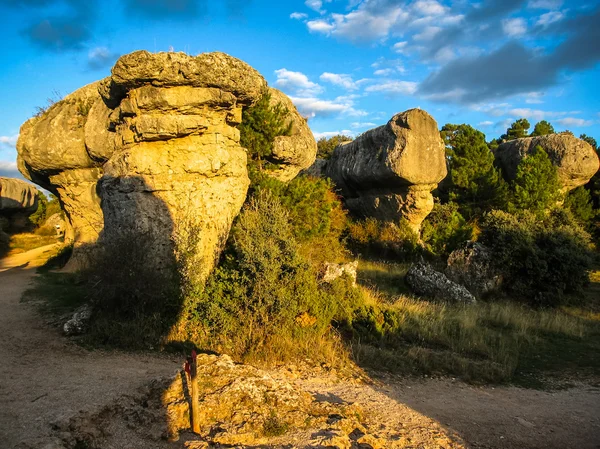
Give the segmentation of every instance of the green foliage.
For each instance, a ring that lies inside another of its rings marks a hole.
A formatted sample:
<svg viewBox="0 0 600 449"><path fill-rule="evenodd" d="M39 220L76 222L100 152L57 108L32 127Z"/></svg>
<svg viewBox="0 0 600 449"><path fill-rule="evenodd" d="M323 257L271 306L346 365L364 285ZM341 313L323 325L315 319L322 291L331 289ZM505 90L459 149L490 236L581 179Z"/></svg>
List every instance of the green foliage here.
<svg viewBox="0 0 600 449"><path fill-rule="evenodd" d="M450 172L449 200L458 203L462 212L469 216L479 215L481 212L504 206L508 189L507 185L501 176L499 170L494 167L494 157L486 143L484 134L468 125L460 125L446 124L441 131L441 135L445 143Z"/></svg>
<svg viewBox="0 0 600 449"><path fill-rule="evenodd" d="M437 255L447 256L465 242L472 239L474 235L474 230L472 226L468 224L459 212L457 203L439 204L438 202L422 224L422 238L428 250Z"/></svg>
<svg viewBox="0 0 600 449"><path fill-rule="evenodd" d="M504 287L508 293L530 304L540 306L557 306L565 299L565 294L580 293L588 281L588 275L593 259L590 249L590 237L577 223L567 210L556 209L542 218L526 211L516 215L494 210L486 216L483 223L480 241L492 249L494 262L504 275Z"/></svg>
<svg viewBox="0 0 600 449"><path fill-rule="evenodd" d="M240 358L252 357L275 359L305 355L315 355L322 349L306 343L327 339L332 320L347 316L360 300L360 293L345 279L340 279L331 285L318 283L315 269L301 256L288 212L278 199L267 192L261 192L253 197L243 210L232 230L226 252L220 264L208 280L205 288L187 301L195 305L189 315L189 319L197 331L191 339L202 348L224 351Z"/></svg>
<svg viewBox="0 0 600 449"><path fill-rule="evenodd" d="M360 252L365 256L395 260L411 260L421 253L421 247L419 243L419 237L411 227L406 220L402 219L398 223L384 222L371 217L363 220L359 220L352 222L348 225L348 243L356 252Z"/></svg>
<svg viewBox="0 0 600 449"><path fill-rule="evenodd" d="M516 176L512 184L514 193L512 209L517 210L529 210L539 215L552 208L562 199L561 187L556 168L552 163L546 152L538 145L533 152L522 160L517 168Z"/></svg>
<svg viewBox="0 0 600 449"><path fill-rule="evenodd" d="M580 224L586 228L590 226L593 220L599 213L593 209L592 198L590 192L581 186L569 192L564 201L564 206L569 209Z"/></svg>
<svg viewBox="0 0 600 449"><path fill-rule="evenodd" d="M541 136L555 133L555 131L552 125L548 122L544 120L542 120L536 124L532 133L531 132L531 136Z"/></svg>
<svg viewBox="0 0 600 449"><path fill-rule="evenodd" d="M587 134L582 134L578 137L581 139L585 141L591 145L597 152L598 150L598 145L596 139L590 136L585 135Z"/></svg>
<svg viewBox="0 0 600 449"><path fill-rule="evenodd" d="M42 192L38 191L37 193L38 201L38 205L37 209L34 213L29 216L29 220L34 226L38 227L42 225L47 217L46 212L48 201L46 197Z"/></svg>
<svg viewBox="0 0 600 449"><path fill-rule="evenodd" d="M273 142L277 136L291 135L292 123L287 121L288 110L280 104L274 106L270 106L271 96L267 90L256 104L243 110L242 117L242 122L240 126L240 144L248 150L249 158L257 163L259 170L263 168L262 161L270 161L273 149Z"/></svg>
<svg viewBox="0 0 600 449"><path fill-rule="evenodd" d="M332 155L334 150L340 143L345 142L351 141L354 139L352 137L340 134L328 138L322 137L317 142L317 158L325 159L329 159Z"/></svg>
<svg viewBox="0 0 600 449"><path fill-rule="evenodd" d="M506 134L502 135L500 139L507 140L512 140L520 138L527 137L529 128L530 128L530 124L527 119L521 118L511 124L511 125L507 130Z"/></svg>

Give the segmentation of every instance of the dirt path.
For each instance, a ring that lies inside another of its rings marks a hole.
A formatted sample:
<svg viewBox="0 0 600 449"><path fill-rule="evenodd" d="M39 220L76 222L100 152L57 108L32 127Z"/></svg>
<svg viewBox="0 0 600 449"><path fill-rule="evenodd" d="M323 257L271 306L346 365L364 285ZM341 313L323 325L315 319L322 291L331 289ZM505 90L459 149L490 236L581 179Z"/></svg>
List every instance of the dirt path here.
<svg viewBox="0 0 600 449"><path fill-rule="evenodd" d="M317 376L310 379L294 379L298 386L311 392L316 396L360 403L373 422L388 429L398 429L399 434L412 435L416 441L428 441L440 426L448 437L462 447L461 441L465 441L465 447L509 449L600 449L600 389L584 385L567 390L551 392L510 388L475 387L451 380L385 378L370 386ZM140 355L117 352L88 351L71 343L57 331L47 326L31 306L20 302L21 295L31 281L37 267L49 254L51 247L46 247L0 260L0 434L0 449L11 448L22 440L30 440L51 434L50 424L75 414L79 410L95 410L157 377L171 375L180 367L180 360L158 355ZM436 444L416 447L458 447L434 438ZM172 447L166 442L155 447Z"/></svg>
<svg viewBox="0 0 600 449"><path fill-rule="evenodd" d="M106 403L117 396L137 387L156 377L174 373L179 367L179 362L162 356L133 355L116 352L88 351L72 344L57 331L45 325L41 317L28 305L20 302L21 297L35 274L35 270L48 256L53 246L47 246L0 260L0 447L4 449L12 447L22 440L28 440L48 434L51 429L49 424L82 409L92 409Z"/></svg>

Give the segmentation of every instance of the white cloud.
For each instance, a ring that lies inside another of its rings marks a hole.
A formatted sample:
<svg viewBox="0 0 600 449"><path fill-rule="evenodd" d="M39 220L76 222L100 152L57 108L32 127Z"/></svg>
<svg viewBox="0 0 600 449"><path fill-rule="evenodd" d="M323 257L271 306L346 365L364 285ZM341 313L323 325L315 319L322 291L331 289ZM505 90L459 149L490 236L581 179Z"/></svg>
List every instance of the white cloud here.
<svg viewBox="0 0 600 449"><path fill-rule="evenodd" d="M370 128L375 127L378 125L377 124L370 122L354 122L350 125L352 129L361 128Z"/></svg>
<svg viewBox="0 0 600 449"><path fill-rule="evenodd" d="M289 91L300 97L310 97L322 92L323 88L318 84L310 81L306 75L300 72L290 71L284 68L275 71L277 78L275 85L281 88L281 89Z"/></svg>
<svg viewBox="0 0 600 449"><path fill-rule="evenodd" d="M394 70L390 68L385 68L387 69L379 69L375 71L374 70L374 75L379 76L389 76L394 73Z"/></svg>
<svg viewBox="0 0 600 449"><path fill-rule="evenodd" d="M111 66L114 62L119 56L118 54L112 52L106 47L100 46L102 47L96 47L92 49L88 52L88 68L95 70L99 70Z"/></svg>
<svg viewBox="0 0 600 449"><path fill-rule="evenodd" d="M403 23L409 18L409 14L399 6L387 7L372 11L364 7L370 3L365 1L358 9L347 14L332 14L333 26L332 34L352 40L379 39L387 37L391 30L399 24Z"/></svg>
<svg viewBox="0 0 600 449"><path fill-rule="evenodd" d="M15 161L10 161L0 160L0 176L23 179L23 177L17 169L17 165Z"/></svg>
<svg viewBox="0 0 600 449"><path fill-rule="evenodd" d="M530 92L525 95L525 102L528 104L539 104L543 103L542 97L545 95L541 92Z"/></svg>
<svg viewBox="0 0 600 449"><path fill-rule="evenodd" d="M0 144L14 147L16 144L18 137L18 135L14 135L12 136L0 136Z"/></svg>
<svg viewBox="0 0 600 449"><path fill-rule="evenodd" d="M429 26L425 28L424 28L421 32L414 35L413 36L413 40L418 41L429 41L433 39L442 29L442 28L435 26Z"/></svg>
<svg viewBox="0 0 600 449"><path fill-rule="evenodd" d="M412 5L414 10L424 15L431 16L438 16L446 13L448 8L442 5L434 0L418 0Z"/></svg>
<svg viewBox="0 0 600 449"><path fill-rule="evenodd" d="M302 20L303 19L307 18L308 16L306 13L292 12L289 17L292 19Z"/></svg>
<svg viewBox="0 0 600 449"><path fill-rule="evenodd" d="M307 26L310 32L316 32L321 33L328 34L335 29L335 26L322 19L307 21Z"/></svg>
<svg viewBox="0 0 600 449"><path fill-rule="evenodd" d="M351 76L347 74L337 74L328 72L324 72L320 77L321 80L327 82L337 85L349 90L355 90L358 88L357 83L353 81Z"/></svg>
<svg viewBox="0 0 600 449"><path fill-rule="evenodd" d="M479 123L478 122L478 126L486 127L494 125L492 121L483 121Z"/></svg>
<svg viewBox="0 0 600 449"><path fill-rule="evenodd" d="M349 130L341 130L339 131L335 131L317 132L313 132L313 135L316 140L323 138L329 138L338 135L342 135L349 136L353 137L355 133L353 131Z"/></svg>
<svg viewBox="0 0 600 449"><path fill-rule="evenodd" d="M323 3L322 0L306 0L305 3L305 4L308 8L312 9L317 12L321 12L322 4Z"/></svg>
<svg viewBox="0 0 600 449"><path fill-rule="evenodd" d="M525 34L527 30L527 25L525 19L521 18L515 18L513 19L506 19L502 20L502 27L505 34L510 37L517 37L521 36Z"/></svg>
<svg viewBox="0 0 600 449"><path fill-rule="evenodd" d="M579 118L568 117L567 117L556 120L556 122L559 124L566 127L581 127L590 126L595 123L594 122L593 120L587 120Z"/></svg>
<svg viewBox="0 0 600 449"><path fill-rule="evenodd" d="M339 97L334 100L325 100L314 97L296 97L290 96L291 99L302 115L310 117L309 118L317 116L328 116L337 114L341 114L351 116L363 116L368 114L364 111L354 109L352 100L347 97Z"/></svg>
<svg viewBox="0 0 600 449"><path fill-rule="evenodd" d="M370 92L381 92L393 95L411 95L415 93L417 89L417 83L408 81L388 81L378 84L372 85L366 88L365 91Z"/></svg>
<svg viewBox="0 0 600 449"><path fill-rule="evenodd" d="M563 0L530 0L528 4L528 8L535 9L546 9L551 10L558 9L563 4Z"/></svg>
<svg viewBox="0 0 600 449"><path fill-rule="evenodd" d="M406 48L406 47L408 43L407 41L396 42L392 47L393 51L400 54L405 54Z"/></svg>
<svg viewBox="0 0 600 449"><path fill-rule="evenodd" d="M562 12L558 11L551 11L549 12L541 15L538 20L537 19L536 25L545 27L551 24L561 20L564 18L564 14Z"/></svg>

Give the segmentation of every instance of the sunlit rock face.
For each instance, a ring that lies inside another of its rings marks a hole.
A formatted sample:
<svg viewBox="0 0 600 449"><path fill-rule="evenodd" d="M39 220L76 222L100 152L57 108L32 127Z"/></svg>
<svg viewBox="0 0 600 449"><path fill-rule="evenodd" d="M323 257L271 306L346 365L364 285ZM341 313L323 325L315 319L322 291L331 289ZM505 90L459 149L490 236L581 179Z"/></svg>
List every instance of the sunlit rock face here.
<svg viewBox="0 0 600 449"><path fill-rule="evenodd" d="M240 144L239 125L242 119L242 108L253 105L268 88L265 79L246 63L222 53L207 53L194 57L181 53L151 53L139 51L121 57L113 67L111 76L80 89L24 124L17 144L19 168L24 175L57 195L66 213L70 227L67 237L73 241L75 249L68 268L78 269L88 265L100 241L102 247L116 242L125 235L138 236L150 245L158 269L172 257L173 242L192 232L202 277L210 271L228 234L232 222L245 200L249 183L246 151ZM275 156L282 165L277 174L280 179L289 180L314 160L316 145L307 126L287 97L275 90L271 98L284 102L292 125L292 134L275 142Z"/></svg>
<svg viewBox="0 0 600 449"><path fill-rule="evenodd" d="M386 221L397 221L402 218L406 219L414 230L418 231L422 222L431 211L434 203L431 192L446 175L445 148L435 121L427 112L419 109L413 109L394 115L387 124L370 130L362 134L353 141L342 144L335 149L332 157L326 164L323 174L332 179L339 189L347 208L360 216L373 217Z"/></svg>
<svg viewBox="0 0 600 449"><path fill-rule="evenodd" d="M585 141L577 138L569 133L559 133L541 136L516 139L502 143L495 151L495 157L497 162L501 167L507 179L511 180L515 178L519 163L538 146L544 149L557 169L558 176L565 190L569 191L587 183L599 169L599 159L593 147Z"/></svg>
<svg viewBox="0 0 600 449"><path fill-rule="evenodd" d="M0 177L0 234L4 231L18 231L24 229L28 222L28 217L37 210L38 202L37 189L29 183L15 178Z"/></svg>

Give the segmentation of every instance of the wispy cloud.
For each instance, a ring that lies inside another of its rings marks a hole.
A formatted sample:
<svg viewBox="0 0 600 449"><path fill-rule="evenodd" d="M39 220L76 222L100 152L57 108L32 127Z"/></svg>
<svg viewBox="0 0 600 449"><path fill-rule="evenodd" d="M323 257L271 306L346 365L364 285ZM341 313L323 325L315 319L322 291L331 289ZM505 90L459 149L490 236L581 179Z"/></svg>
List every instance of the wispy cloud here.
<svg viewBox="0 0 600 449"><path fill-rule="evenodd" d="M369 86L364 90L367 92L379 92L384 93L390 95L413 95L417 90L418 85L416 82L392 80L393 81L385 81L381 83L375 84Z"/></svg>

